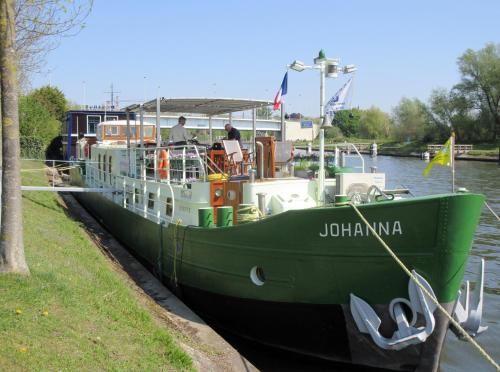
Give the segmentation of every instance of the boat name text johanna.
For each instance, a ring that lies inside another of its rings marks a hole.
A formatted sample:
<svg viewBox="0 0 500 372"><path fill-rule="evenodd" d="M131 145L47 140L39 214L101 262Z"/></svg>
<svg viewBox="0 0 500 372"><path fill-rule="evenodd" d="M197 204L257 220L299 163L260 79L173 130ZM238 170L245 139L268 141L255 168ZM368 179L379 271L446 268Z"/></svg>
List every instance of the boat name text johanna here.
<svg viewBox="0 0 500 372"><path fill-rule="evenodd" d="M369 236L371 232L366 224L362 223L325 223L323 230L319 232L319 237L358 237ZM403 235L403 233L400 221L395 221L391 222L387 221L385 222L374 222L370 224L376 232L381 236L386 235L386 236L391 235L393 236L398 235Z"/></svg>

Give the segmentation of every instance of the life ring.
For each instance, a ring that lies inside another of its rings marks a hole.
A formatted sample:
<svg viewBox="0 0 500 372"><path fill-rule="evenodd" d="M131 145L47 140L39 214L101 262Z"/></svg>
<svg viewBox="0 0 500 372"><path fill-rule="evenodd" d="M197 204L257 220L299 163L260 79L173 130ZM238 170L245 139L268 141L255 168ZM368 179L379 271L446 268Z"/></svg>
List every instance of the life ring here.
<svg viewBox="0 0 500 372"><path fill-rule="evenodd" d="M161 179L166 179L168 176L168 152L164 149L162 149L159 155L158 168L158 172Z"/></svg>

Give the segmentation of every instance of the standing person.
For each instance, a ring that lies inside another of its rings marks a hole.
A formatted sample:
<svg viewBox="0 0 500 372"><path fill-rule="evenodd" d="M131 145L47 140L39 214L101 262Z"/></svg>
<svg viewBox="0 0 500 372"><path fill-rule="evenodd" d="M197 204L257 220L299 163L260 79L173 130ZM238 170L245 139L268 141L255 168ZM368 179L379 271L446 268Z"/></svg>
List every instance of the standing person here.
<svg viewBox="0 0 500 372"><path fill-rule="evenodd" d="M178 120L178 124L171 128L169 135L169 143L170 143L177 146L183 145L187 145L187 141L191 139L188 134L187 130L184 127L186 120L184 116L180 116Z"/></svg>
<svg viewBox="0 0 500 372"><path fill-rule="evenodd" d="M228 140L236 140L239 142L240 148L241 146L241 141L240 132L229 123L227 123L224 128L228 133L228 137L227 135Z"/></svg>

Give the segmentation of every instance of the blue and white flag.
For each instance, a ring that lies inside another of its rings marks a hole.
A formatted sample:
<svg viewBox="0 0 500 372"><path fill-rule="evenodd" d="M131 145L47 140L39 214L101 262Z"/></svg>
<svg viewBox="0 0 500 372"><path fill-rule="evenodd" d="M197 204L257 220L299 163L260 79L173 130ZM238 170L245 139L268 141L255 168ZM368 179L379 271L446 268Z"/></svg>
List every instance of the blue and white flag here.
<svg viewBox="0 0 500 372"><path fill-rule="evenodd" d="M344 85L327 103L325 107L325 114L333 117L336 111L343 110L346 105L346 101L347 97L353 78L350 78Z"/></svg>

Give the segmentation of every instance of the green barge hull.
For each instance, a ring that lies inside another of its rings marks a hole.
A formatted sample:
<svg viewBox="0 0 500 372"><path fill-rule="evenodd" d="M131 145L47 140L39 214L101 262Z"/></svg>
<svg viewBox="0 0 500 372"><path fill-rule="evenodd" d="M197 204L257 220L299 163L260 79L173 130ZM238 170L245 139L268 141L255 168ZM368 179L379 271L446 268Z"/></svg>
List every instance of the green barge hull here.
<svg viewBox="0 0 500 372"><path fill-rule="evenodd" d="M408 298L408 277L375 239L350 206L317 208L289 211L258 221L229 227L203 228L173 223L166 225L153 222L97 193L83 193L76 195L80 202L109 229L111 233L162 276L163 280L178 292L188 305L208 320L238 335L280 348L332 360L393 370L436 370L448 322L438 309L435 313L436 327L426 342L397 351L382 350L368 336L359 332L350 312L349 301L351 292L369 303L382 320L381 333L390 337L396 328L388 314L388 304L396 297ZM359 205L360 211L408 268L415 270L430 283L439 302L451 311L461 283L483 202L482 195L463 193L414 198Z"/></svg>

